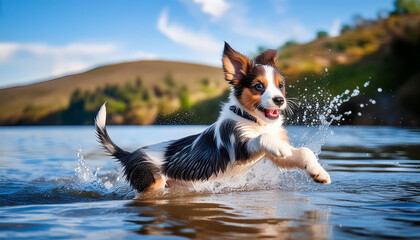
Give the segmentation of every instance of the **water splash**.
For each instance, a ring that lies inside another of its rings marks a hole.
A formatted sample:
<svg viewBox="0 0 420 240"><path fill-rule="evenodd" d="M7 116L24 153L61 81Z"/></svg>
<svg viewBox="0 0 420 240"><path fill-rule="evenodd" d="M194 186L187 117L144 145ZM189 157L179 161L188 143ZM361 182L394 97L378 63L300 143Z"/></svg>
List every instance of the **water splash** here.
<svg viewBox="0 0 420 240"><path fill-rule="evenodd" d="M88 190L90 191L94 191L104 196L111 194L115 194L124 196L129 195L134 195L135 193L125 181L123 176L121 172L116 171L112 172L110 171L105 174L99 174L101 167L99 166L96 168L95 173L91 170L90 166L85 162L81 147L80 146L76 154L78 165L75 169L75 173L77 180L75 185L70 186L84 191Z"/></svg>
<svg viewBox="0 0 420 240"><path fill-rule="evenodd" d="M94 175L90 168L86 163L84 160L84 156L83 156L81 147L79 145L78 153L77 151L76 156L78 159L78 166L75 170L77 178L85 182L97 182L98 180L97 174L100 168L99 166L95 174Z"/></svg>
<svg viewBox="0 0 420 240"><path fill-rule="evenodd" d="M368 82L364 83L364 87L365 87L369 86L370 82L371 81L366 81Z"/></svg>

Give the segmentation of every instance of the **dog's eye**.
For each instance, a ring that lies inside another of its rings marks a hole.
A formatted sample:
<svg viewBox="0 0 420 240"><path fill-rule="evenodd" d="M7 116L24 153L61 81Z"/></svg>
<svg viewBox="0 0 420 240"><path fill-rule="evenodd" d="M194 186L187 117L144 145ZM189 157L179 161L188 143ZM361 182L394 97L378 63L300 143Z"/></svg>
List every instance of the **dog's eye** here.
<svg viewBox="0 0 420 240"><path fill-rule="evenodd" d="M279 85L280 90L281 89L283 88L283 84L281 82Z"/></svg>
<svg viewBox="0 0 420 240"><path fill-rule="evenodd" d="M255 85L254 88L258 91L262 91L264 88L263 84L261 83L259 83Z"/></svg>

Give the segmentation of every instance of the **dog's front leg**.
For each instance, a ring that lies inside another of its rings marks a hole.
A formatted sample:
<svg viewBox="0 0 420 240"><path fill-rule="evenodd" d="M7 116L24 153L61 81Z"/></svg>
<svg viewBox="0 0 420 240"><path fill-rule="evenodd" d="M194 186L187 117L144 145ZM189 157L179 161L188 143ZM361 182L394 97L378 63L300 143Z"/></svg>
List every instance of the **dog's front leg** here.
<svg viewBox="0 0 420 240"><path fill-rule="evenodd" d="M271 159L278 167L288 169L299 168L305 170L310 177L316 182L324 184L328 184L332 182L329 175L325 170L319 163L314 153L309 149L305 147L298 148L294 148L290 146L291 155L284 157L274 157L271 155L266 156Z"/></svg>
<svg viewBox="0 0 420 240"><path fill-rule="evenodd" d="M258 138L251 139L248 143L248 151L252 153L256 153L263 152L268 154L276 158L283 157L281 158L287 157L292 155L291 149L292 147L286 142L278 141L276 137L272 135L268 134L262 134L257 137Z"/></svg>

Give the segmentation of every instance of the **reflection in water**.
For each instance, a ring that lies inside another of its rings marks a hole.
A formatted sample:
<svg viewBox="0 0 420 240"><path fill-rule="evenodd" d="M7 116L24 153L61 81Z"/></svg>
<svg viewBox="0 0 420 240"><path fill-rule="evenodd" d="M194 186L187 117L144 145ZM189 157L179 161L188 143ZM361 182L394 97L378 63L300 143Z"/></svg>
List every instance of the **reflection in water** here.
<svg viewBox="0 0 420 240"><path fill-rule="evenodd" d="M141 235L159 235L180 236L199 239L235 237L259 238L302 239L327 239L330 234L332 226L328 224L329 212L324 210L317 206L310 203L308 199L300 197L293 193L287 193L276 191L258 191L254 192L241 192L241 194L221 194L201 196L194 196L175 199L151 200L136 200L126 205L137 209L138 215L125 221L138 224L139 228L135 232Z"/></svg>

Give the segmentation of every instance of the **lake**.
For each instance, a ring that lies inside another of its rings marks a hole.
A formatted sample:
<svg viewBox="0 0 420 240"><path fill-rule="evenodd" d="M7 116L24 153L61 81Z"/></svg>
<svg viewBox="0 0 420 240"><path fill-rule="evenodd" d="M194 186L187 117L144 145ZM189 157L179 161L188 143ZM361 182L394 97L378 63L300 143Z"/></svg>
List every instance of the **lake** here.
<svg viewBox="0 0 420 240"><path fill-rule="evenodd" d="M320 185L313 182L301 170L281 171L268 161L262 161L246 174L217 182L196 184L192 190L173 189L153 199L133 200L136 194L122 178L120 166L102 150L96 140L93 126L0 127L0 239L59 239L66 238L89 239L136 239L140 237L147 239L186 239L190 238L207 239L252 238L311 239L397 238L420 239L420 129L384 127L301 127L295 126L287 127L294 146L307 146L319 154L320 162L331 175L332 181L331 185ZM196 133L203 130L206 126L109 126L108 130L113 141L130 151L140 146Z"/></svg>

